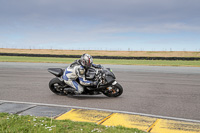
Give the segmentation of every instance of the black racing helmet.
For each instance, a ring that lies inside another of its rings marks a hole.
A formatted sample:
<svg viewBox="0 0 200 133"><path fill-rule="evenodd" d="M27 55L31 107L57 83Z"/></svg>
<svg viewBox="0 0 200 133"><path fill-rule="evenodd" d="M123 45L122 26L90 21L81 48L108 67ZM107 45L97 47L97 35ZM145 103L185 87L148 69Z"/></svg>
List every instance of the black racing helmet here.
<svg viewBox="0 0 200 133"><path fill-rule="evenodd" d="M88 54L83 54L81 57L80 62L81 60L81 65L86 68L87 68L87 69L91 67L93 63L93 59L92 56L91 56Z"/></svg>

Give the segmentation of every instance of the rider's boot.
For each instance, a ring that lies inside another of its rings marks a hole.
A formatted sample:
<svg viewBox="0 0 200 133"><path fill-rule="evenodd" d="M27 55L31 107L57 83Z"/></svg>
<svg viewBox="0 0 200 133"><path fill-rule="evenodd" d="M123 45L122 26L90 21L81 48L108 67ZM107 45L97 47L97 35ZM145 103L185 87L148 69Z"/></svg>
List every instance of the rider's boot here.
<svg viewBox="0 0 200 133"><path fill-rule="evenodd" d="M75 94L75 89L71 87L67 87L69 88L64 88L64 93L66 94L70 94L71 95Z"/></svg>

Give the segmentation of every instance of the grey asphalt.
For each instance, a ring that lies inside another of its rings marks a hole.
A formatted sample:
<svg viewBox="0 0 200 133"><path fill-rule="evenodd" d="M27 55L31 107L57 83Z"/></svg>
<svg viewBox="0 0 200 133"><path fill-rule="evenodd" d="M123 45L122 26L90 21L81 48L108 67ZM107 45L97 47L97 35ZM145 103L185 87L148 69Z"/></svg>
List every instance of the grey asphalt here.
<svg viewBox="0 0 200 133"><path fill-rule="evenodd" d="M0 100L16 101L40 103L55 104L62 105L77 106L93 108L107 109L141 113L189 119L200 120L200 116L199 112L200 108L200 68L196 67L169 67L147 66L137 66L115 65L105 65L103 66L112 68L117 78L117 81L124 87L124 92L119 98L109 98L103 95L93 96L79 96L71 97L54 95L48 88L48 83L54 76L47 72L47 68L54 67L61 68L65 68L67 64L39 63L22 63L0 62Z"/></svg>
<svg viewBox="0 0 200 133"><path fill-rule="evenodd" d="M34 105L24 104L20 104L14 103L16 104L10 103L2 103L4 104L0 105L0 112L5 112L14 114L19 113L23 110L26 110L31 108L35 106Z"/></svg>

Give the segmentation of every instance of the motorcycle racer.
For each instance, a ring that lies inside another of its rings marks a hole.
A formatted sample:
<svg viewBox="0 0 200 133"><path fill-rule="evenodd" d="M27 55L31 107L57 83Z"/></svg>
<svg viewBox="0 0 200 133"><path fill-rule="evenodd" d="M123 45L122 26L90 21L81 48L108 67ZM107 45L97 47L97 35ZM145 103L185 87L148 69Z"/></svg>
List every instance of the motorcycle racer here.
<svg viewBox="0 0 200 133"><path fill-rule="evenodd" d="M80 59L76 60L68 67L65 70L62 77L63 78L65 83L71 87L73 88L67 88L67 91L70 92L74 92L76 94L80 94L84 91L83 86L97 86L97 85L99 81L92 81L88 80L85 78L85 74L90 67L101 68L101 65L97 65L93 64L93 57L88 54L83 54ZM78 78L79 78L80 84L75 80Z"/></svg>

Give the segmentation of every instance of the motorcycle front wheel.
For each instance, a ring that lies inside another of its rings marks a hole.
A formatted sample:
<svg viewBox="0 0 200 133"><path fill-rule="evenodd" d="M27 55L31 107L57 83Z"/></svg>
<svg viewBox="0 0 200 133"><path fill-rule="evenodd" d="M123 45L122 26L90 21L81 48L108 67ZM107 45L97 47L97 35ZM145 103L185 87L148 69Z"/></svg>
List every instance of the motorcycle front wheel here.
<svg viewBox="0 0 200 133"><path fill-rule="evenodd" d="M118 83L116 84L106 88L106 90L102 93L105 95L109 97L116 97L120 96L123 92L123 90L122 86Z"/></svg>

